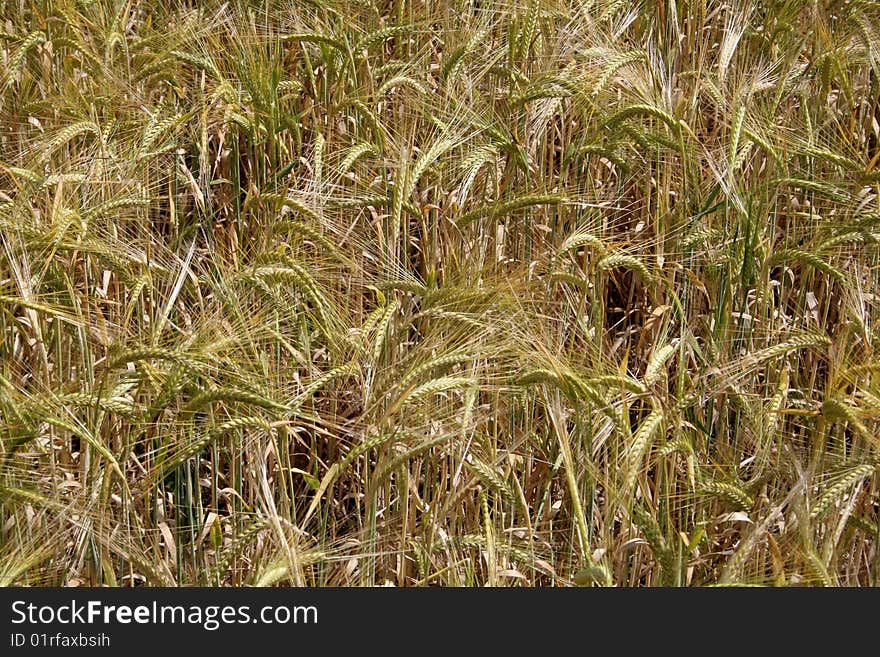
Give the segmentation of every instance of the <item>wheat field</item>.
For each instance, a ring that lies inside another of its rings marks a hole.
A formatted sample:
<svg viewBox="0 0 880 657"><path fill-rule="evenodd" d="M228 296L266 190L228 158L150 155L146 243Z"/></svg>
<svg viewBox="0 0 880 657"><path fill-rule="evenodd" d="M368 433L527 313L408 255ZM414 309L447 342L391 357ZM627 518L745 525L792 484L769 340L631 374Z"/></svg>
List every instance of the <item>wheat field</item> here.
<svg viewBox="0 0 880 657"><path fill-rule="evenodd" d="M880 219L880 3L872 1L353 0L261 2L0 0L0 585L9 586L877 586L880 582L880 302L878 294Z"/></svg>

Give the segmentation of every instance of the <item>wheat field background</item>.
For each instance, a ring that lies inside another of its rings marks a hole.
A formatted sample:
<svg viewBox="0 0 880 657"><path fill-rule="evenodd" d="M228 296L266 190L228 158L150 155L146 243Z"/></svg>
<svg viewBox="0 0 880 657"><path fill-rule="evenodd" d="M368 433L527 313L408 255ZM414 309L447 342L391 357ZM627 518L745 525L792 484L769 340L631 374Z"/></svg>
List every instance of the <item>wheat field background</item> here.
<svg viewBox="0 0 880 657"><path fill-rule="evenodd" d="M880 4L869 1L352 0L264 2L0 1L0 584L37 586L242 585L547 586L880 585L880 300L878 289L880 219Z"/></svg>

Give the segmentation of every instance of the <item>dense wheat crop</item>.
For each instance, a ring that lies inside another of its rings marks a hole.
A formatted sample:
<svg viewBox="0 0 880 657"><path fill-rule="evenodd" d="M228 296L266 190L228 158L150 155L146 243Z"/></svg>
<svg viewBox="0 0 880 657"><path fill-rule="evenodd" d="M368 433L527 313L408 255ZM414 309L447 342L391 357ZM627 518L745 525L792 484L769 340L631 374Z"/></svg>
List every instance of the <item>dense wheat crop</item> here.
<svg viewBox="0 0 880 657"><path fill-rule="evenodd" d="M0 1L0 583L35 585L573 585L880 585L880 304L880 3L865 1L354 0L262 2Z"/></svg>

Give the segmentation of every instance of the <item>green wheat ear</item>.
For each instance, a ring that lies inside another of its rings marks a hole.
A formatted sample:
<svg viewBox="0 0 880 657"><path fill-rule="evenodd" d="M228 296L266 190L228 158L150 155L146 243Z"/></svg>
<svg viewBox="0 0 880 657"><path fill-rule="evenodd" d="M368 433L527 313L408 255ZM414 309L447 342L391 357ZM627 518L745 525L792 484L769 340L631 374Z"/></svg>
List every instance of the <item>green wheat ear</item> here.
<svg viewBox="0 0 880 657"><path fill-rule="evenodd" d="M10 58L4 76L4 87L8 87L13 84L20 76L30 50L46 42L46 34L42 31L38 30L30 33L20 42Z"/></svg>
<svg viewBox="0 0 880 657"><path fill-rule="evenodd" d="M576 572L573 578L575 583L579 586L589 586L595 583L601 586L610 586L612 581L612 577L605 566L599 565L590 565Z"/></svg>

